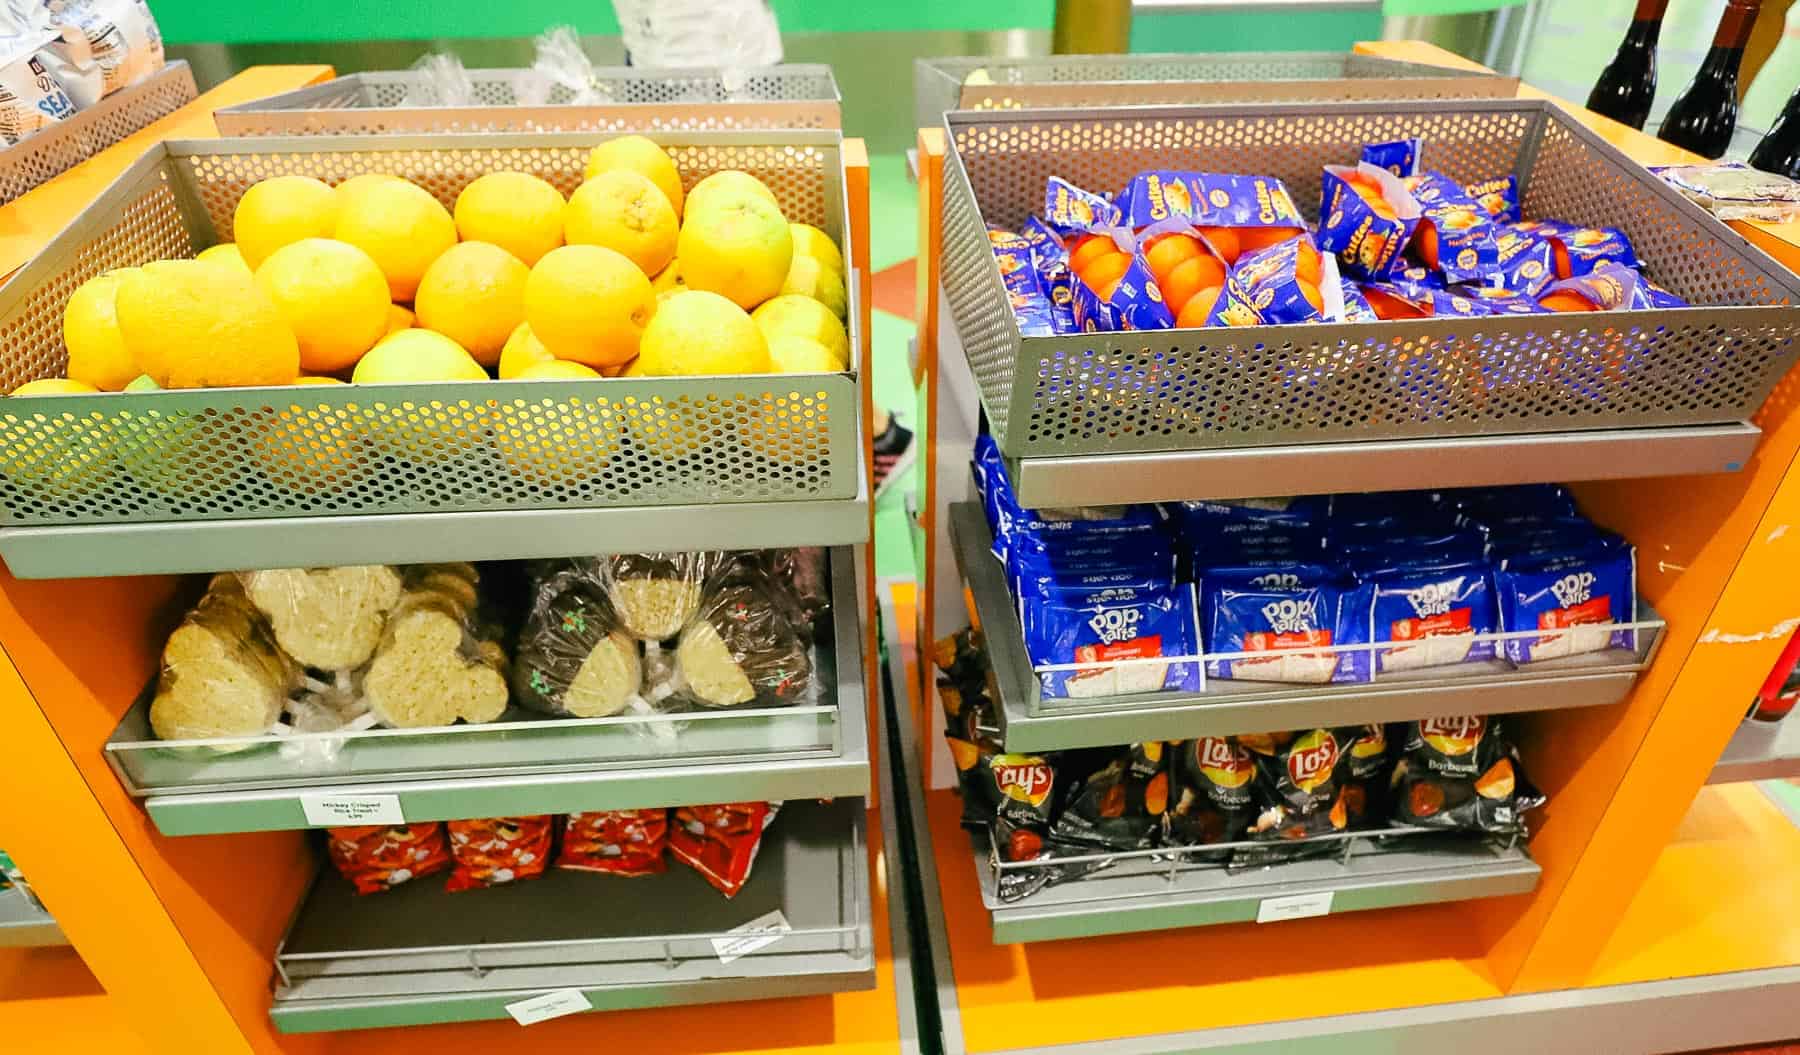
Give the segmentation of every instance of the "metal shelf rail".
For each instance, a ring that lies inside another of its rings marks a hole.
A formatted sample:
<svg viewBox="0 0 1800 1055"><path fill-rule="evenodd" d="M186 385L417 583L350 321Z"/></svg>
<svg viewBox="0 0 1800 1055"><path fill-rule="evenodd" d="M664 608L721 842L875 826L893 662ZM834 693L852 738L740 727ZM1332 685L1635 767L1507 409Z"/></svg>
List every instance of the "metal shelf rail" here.
<svg viewBox="0 0 1800 1055"><path fill-rule="evenodd" d="M1800 778L1800 721L1790 719L1778 722L1768 722L1746 719L1731 739L1708 779L1709 784Z"/></svg>
<svg viewBox="0 0 1800 1055"><path fill-rule="evenodd" d="M69 943L53 917L16 885L0 890L0 948L19 948L61 946Z"/></svg>

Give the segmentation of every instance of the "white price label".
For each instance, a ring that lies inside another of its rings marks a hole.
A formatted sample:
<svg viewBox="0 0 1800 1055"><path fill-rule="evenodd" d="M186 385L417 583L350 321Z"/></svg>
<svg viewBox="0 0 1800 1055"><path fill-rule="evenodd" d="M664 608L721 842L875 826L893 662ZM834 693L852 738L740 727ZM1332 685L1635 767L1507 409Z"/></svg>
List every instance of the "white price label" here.
<svg viewBox="0 0 1800 1055"><path fill-rule="evenodd" d="M1320 893L1265 899L1260 902L1256 919L1257 923L1265 923L1309 918L1327 915L1331 911L1333 892L1328 891Z"/></svg>
<svg viewBox="0 0 1800 1055"><path fill-rule="evenodd" d="M397 825L405 823L399 798L395 795L349 795L310 793L301 795L301 803L307 824L318 827L331 827L377 825Z"/></svg>
<svg viewBox="0 0 1800 1055"><path fill-rule="evenodd" d="M792 929L780 910L774 910L726 932L732 937L711 939L721 964L728 964L740 958L777 942Z"/></svg>
<svg viewBox="0 0 1800 1055"><path fill-rule="evenodd" d="M576 989L564 989L545 993L535 997L505 1005L505 1009L520 1026L528 1026L551 1019L592 1010L592 1005L582 992Z"/></svg>

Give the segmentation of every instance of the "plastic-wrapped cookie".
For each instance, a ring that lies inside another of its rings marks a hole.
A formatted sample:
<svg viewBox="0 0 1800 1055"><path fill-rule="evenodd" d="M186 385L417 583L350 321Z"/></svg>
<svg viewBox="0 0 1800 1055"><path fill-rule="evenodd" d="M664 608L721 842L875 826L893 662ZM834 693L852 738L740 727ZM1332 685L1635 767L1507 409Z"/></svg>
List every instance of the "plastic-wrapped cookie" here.
<svg viewBox="0 0 1800 1055"><path fill-rule="evenodd" d="M796 702L809 686L812 670L806 644L778 607L763 594L740 584L712 593L692 624L683 632L674 654L683 695L706 707L728 707L756 703L767 706Z"/></svg>
<svg viewBox="0 0 1800 1055"><path fill-rule="evenodd" d="M713 552L621 554L607 557L602 565L609 598L625 632L639 639L660 641L677 636L692 620L701 602L704 584L721 563L722 555Z"/></svg>
<svg viewBox="0 0 1800 1055"><path fill-rule="evenodd" d="M520 633L512 679L515 695L523 705L545 713L598 718L622 712L641 686L642 676L638 641L620 630L603 585L579 569L571 568L534 583L531 609Z"/></svg>
<svg viewBox="0 0 1800 1055"><path fill-rule="evenodd" d="M345 670L367 663L381 639L388 615L401 598L402 581L398 570L383 564L312 569L281 569L240 573L244 589L251 602L267 617L280 647L301 665L323 670Z"/></svg>
<svg viewBox="0 0 1800 1055"><path fill-rule="evenodd" d="M508 699L505 657L497 642L477 636L475 627L457 604L435 592L406 594L388 621L387 629L363 679L364 698L378 721L392 727L412 728L448 726L459 719L470 722L493 722L505 711Z"/></svg>
<svg viewBox="0 0 1800 1055"><path fill-rule="evenodd" d="M278 649L265 621L246 601L234 581L206 595L173 632L164 647L161 670L150 712L151 729L162 739L198 739L262 735L278 722L289 693L297 684L299 671Z"/></svg>

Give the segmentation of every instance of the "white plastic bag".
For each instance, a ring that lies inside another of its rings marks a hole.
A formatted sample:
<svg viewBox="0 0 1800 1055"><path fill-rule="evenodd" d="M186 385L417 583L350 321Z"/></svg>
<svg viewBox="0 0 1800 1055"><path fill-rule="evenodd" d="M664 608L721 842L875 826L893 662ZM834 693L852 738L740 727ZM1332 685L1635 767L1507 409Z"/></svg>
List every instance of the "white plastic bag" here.
<svg viewBox="0 0 1800 1055"><path fill-rule="evenodd" d="M77 107L85 109L114 92L148 78L165 66L165 55L159 29L144 0L36 0L19 0L23 8L37 8L29 15L60 35L47 49L47 63Z"/></svg>

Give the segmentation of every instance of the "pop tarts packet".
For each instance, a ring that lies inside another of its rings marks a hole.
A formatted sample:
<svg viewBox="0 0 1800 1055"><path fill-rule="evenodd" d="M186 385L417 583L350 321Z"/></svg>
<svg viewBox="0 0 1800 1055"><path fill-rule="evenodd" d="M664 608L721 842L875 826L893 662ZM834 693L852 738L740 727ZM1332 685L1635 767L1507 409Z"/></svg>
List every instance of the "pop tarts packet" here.
<svg viewBox="0 0 1800 1055"><path fill-rule="evenodd" d="M1367 144L1362 149L1360 161L1385 170L1402 179L1417 175L1422 148L1422 139L1415 137L1395 141Z"/></svg>
<svg viewBox="0 0 1800 1055"><path fill-rule="evenodd" d="M1383 169L1365 163L1354 169L1343 166L1324 166L1322 178L1321 219L1318 232L1319 248L1336 256L1345 274L1360 278L1383 279L1404 268L1403 252L1421 217L1420 206L1398 177Z"/></svg>
<svg viewBox="0 0 1800 1055"><path fill-rule="evenodd" d="M1150 564L1135 564L1091 570L1072 571L1047 562L1039 554L1020 558L1012 567L1012 579L1015 595L1023 603L1026 598L1046 598L1077 599L1107 591L1141 591L1172 590L1176 585L1172 563L1161 566Z"/></svg>
<svg viewBox="0 0 1800 1055"><path fill-rule="evenodd" d="M1420 206L1422 215L1411 241L1414 252L1428 266L1440 271L1447 283L1486 282L1501 271L1494 223L1484 208L1452 180L1438 172L1430 171L1405 182Z"/></svg>
<svg viewBox="0 0 1800 1055"><path fill-rule="evenodd" d="M1343 307L1335 261L1314 249L1304 234L1241 256L1229 275L1223 291L1207 320L1207 325L1273 325L1343 319ZM1302 280L1302 254L1315 255L1320 276L1317 284Z"/></svg>
<svg viewBox="0 0 1800 1055"><path fill-rule="evenodd" d="M1033 665L1087 663L1167 657L1194 657L1200 653L1194 589L1190 583L1167 588L1102 590L1088 595L1048 597L1022 608L1021 616L1028 655ZM1046 698L1079 698L1165 691L1199 691L1202 681L1198 662L1146 663L1038 672L1041 691Z"/></svg>
<svg viewBox="0 0 1800 1055"><path fill-rule="evenodd" d="M1612 227L1587 228L1554 220L1520 221L1511 225L1513 230L1549 242L1552 246L1555 271L1559 279L1586 275L1602 264L1611 263L1634 269L1642 266L1629 240L1622 230Z"/></svg>
<svg viewBox="0 0 1800 1055"><path fill-rule="evenodd" d="M1125 225L1135 230L1175 217L1184 218L1195 227L1291 227L1301 234L1305 229L1304 219L1281 180L1273 177L1215 173L1161 170L1141 172L1132 178L1118 198L1117 205Z"/></svg>
<svg viewBox="0 0 1800 1055"><path fill-rule="evenodd" d="M1117 227L1120 223L1120 209L1105 196L1080 189L1057 177L1047 178L1043 221L1052 232L1064 239L1073 234L1099 231Z"/></svg>
<svg viewBox="0 0 1800 1055"><path fill-rule="evenodd" d="M1135 253L1129 266L1106 298L1078 278L1072 280L1072 317L1080 332L1111 332L1168 329L1174 326L1174 315L1169 309L1142 253Z"/></svg>
<svg viewBox="0 0 1800 1055"><path fill-rule="evenodd" d="M1018 234L998 229L989 229L989 239L1016 320L1022 336L1051 336L1064 331L1058 329L1050 298L1043 288L1029 243Z"/></svg>
<svg viewBox="0 0 1800 1055"><path fill-rule="evenodd" d="M1457 527L1446 530L1372 531L1334 535L1333 546L1359 575L1373 574L1385 569L1483 560L1487 552L1487 537L1474 529Z"/></svg>
<svg viewBox="0 0 1800 1055"><path fill-rule="evenodd" d="M1635 548L1626 543L1603 540L1558 553L1505 558L1494 574L1503 631L1511 632L1541 630L1558 632L1505 640L1502 654L1515 664L1617 648L1635 649L1636 631L1611 629L1603 624L1635 622L1636 617Z"/></svg>
<svg viewBox="0 0 1800 1055"><path fill-rule="evenodd" d="M1560 280L1549 285L1539 299L1558 292L1570 292L1586 300L1598 310L1644 309L1652 306L1644 281L1639 273L1629 268L1610 263L1603 263L1584 275Z"/></svg>
<svg viewBox="0 0 1800 1055"><path fill-rule="evenodd" d="M1464 185L1463 189L1466 194L1480 204L1494 220L1503 223L1517 223L1522 217L1516 176L1507 175L1492 179L1479 181Z"/></svg>
<svg viewBox="0 0 1800 1055"><path fill-rule="evenodd" d="M1498 629L1498 614L1490 568L1482 561L1462 562L1381 569L1367 578L1373 589L1373 641L1395 643L1395 647L1375 650L1375 671L1379 673L1490 660L1495 654L1494 642L1476 640L1477 636L1494 634Z"/></svg>
<svg viewBox="0 0 1800 1055"><path fill-rule="evenodd" d="M1203 623L1209 653L1271 653L1266 657L1206 661L1206 676L1227 679L1316 684L1369 681L1370 658L1367 650L1335 652L1320 650L1370 641L1371 589L1301 573L1302 569L1252 568L1213 568L1201 578ZM1305 568L1307 574L1321 569Z"/></svg>

